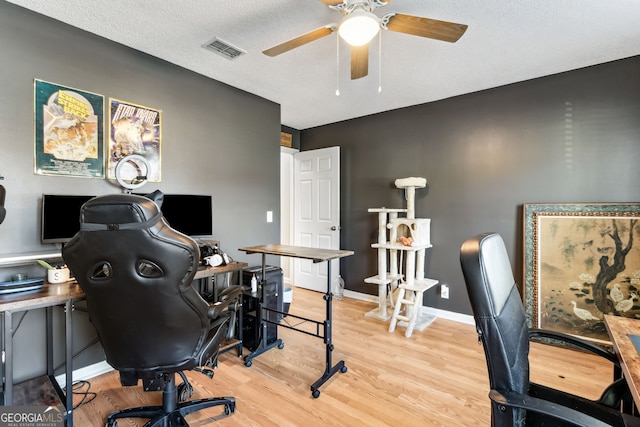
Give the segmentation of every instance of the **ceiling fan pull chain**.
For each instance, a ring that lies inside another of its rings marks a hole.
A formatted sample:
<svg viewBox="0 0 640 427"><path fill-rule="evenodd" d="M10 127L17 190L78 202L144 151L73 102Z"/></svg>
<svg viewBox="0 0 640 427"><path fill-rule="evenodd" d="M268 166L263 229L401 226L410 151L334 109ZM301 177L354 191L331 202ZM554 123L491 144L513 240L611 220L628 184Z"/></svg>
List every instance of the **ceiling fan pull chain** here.
<svg viewBox="0 0 640 427"><path fill-rule="evenodd" d="M337 51L336 58L336 93L335 91L336 96L340 96L339 85L339 53L340 37L336 35L336 53Z"/></svg>

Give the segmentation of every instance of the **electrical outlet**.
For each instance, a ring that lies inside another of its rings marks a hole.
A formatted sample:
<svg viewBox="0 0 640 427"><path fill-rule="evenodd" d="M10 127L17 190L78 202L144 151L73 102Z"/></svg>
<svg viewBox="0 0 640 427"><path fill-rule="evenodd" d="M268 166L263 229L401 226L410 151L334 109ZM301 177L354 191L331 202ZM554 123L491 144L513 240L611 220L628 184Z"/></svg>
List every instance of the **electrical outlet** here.
<svg viewBox="0 0 640 427"><path fill-rule="evenodd" d="M440 294L441 298L445 299L449 299L449 286L445 284L444 284L440 286Z"/></svg>

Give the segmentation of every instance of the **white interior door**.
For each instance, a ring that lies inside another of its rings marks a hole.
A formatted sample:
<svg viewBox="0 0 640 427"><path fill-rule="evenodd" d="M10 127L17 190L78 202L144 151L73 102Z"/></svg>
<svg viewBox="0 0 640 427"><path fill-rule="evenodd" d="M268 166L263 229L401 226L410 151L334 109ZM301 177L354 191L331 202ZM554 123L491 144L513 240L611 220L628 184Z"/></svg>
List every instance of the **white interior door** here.
<svg viewBox="0 0 640 427"><path fill-rule="evenodd" d="M327 249L340 249L340 203L340 147L330 147L322 149L299 152L294 155L294 245ZM294 259L293 272L293 284L304 288L322 292L327 292L327 266L325 262L315 264L309 260ZM332 290L339 274L339 260L332 260L331 272Z"/></svg>

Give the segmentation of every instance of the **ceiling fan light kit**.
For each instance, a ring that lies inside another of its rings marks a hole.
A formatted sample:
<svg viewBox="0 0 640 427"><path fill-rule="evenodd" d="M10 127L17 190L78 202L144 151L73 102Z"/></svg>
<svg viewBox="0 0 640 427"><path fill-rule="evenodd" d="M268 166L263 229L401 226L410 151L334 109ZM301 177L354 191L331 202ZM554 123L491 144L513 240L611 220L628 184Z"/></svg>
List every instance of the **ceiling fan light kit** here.
<svg viewBox="0 0 640 427"><path fill-rule="evenodd" d="M340 12L344 17L339 26L329 24L263 51L264 54L273 57L329 35L337 30L340 37L351 46L351 80L368 76L369 43L380 31L380 29L454 43L467 31L467 25L399 13L391 12L379 17L373 13L376 9L387 5L392 0L319 0L331 9Z"/></svg>
<svg viewBox="0 0 640 427"><path fill-rule="evenodd" d="M377 35L380 29L380 22L377 16L360 8L358 8L344 18L339 27L338 32L341 38L351 46L361 46L366 44Z"/></svg>

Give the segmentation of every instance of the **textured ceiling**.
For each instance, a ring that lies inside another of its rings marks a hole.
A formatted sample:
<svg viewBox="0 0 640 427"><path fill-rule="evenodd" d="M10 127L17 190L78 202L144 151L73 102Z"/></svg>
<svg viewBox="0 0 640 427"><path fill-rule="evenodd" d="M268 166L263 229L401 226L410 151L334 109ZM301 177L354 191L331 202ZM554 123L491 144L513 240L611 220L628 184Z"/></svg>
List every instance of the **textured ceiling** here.
<svg viewBox="0 0 640 427"><path fill-rule="evenodd" d="M214 79L281 104L281 123L300 130L321 125L446 98L640 54L640 0L395 0L375 12L379 15L392 11L469 25L461 40L454 44L388 31L382 32L381 53L375 40L370 48L369 76L355 81L350 80L348 50L342 43L338 62L336 33L273 58L260 53L265 49L325 25L339 22L341 15L317 0L51 0L7 0L16 4L152 55ZM228 60L201 47L216 36L247 52L234 60ZM379 79L383 90L378 93ZM339 86L340 96L334 94Z"/></svg>

